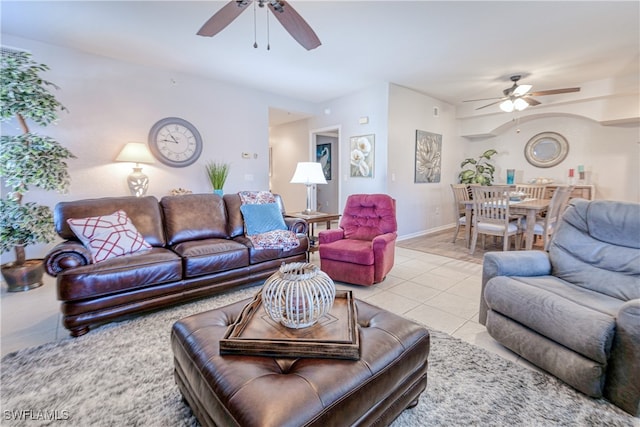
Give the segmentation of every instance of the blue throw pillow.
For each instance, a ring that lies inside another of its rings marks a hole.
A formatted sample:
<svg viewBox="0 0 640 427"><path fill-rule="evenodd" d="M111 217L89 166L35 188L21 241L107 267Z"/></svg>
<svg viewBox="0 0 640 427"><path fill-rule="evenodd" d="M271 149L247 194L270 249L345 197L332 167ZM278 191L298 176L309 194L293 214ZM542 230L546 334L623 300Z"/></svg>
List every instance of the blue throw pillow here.
<svg viewBox="0 0 640 427"><path fill-rule="evenodd" d="M243 204L240 208L243 215L246 228L246 234L251 236L275 230L287 230L287 228L278 204L274 203L269 203L265 204Z"/></svg>

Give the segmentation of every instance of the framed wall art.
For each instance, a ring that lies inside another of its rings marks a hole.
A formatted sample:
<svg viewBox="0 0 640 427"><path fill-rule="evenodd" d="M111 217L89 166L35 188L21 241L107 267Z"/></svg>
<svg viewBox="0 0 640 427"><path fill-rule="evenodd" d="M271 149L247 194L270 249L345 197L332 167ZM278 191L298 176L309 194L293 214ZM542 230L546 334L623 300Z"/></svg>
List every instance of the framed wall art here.
<svg viewBox="0 0 640 427"><path fill-rule="evenodd" d="M442 135L419 130L416 131L415 156L415 168L414 183L439 183L441 179L441 163Z"/></svg>
<svg viewBox="0 0 640 427"><path fill-rule="evenodd" d="M373 178L375 162L374 161L375 135L371 134L372 135L355 136L350 138L350 177L360 177Z"/></svg>
<svg viewBox="0 0 640 427"><path fill-rule="evenodd" d="M316 161L321 164L325 179L328 181L331 180L332 170L332 162L331 143L325 144L316 144Z"/></svg>

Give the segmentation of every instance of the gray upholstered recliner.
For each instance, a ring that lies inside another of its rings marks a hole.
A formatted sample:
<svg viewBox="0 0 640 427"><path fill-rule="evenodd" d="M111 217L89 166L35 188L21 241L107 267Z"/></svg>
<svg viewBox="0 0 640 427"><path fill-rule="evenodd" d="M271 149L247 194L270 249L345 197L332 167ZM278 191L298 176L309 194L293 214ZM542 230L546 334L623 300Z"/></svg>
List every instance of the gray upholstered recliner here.
<svg viewBox="0 0 640 427"><path fill-rule="evenodd" d="M572 201L559 223L548 251L527 251L488 253L484 258L481 302L479 320L496 340L529 361L591 397L604 397L631 414L640 416L640 204L606 201L590 201L576 199Z"/></svg>

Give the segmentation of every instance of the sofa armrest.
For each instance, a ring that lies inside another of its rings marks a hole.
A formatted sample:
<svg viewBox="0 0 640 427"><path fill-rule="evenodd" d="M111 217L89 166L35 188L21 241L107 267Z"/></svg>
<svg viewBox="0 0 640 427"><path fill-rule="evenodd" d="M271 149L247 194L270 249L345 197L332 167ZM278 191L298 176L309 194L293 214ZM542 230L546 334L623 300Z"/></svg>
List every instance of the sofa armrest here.
<svg viewBox="0 0 640 427"><path fill-rule="evenodd" d="M56 245L52 250L48 252L44 259L46 271L51 276L55 277L61 272L67 269L74 268L81 266L92 264L92 256L89 250L79 242L73 241L66 241Z"/></svg>
<svg viewBox="0 0 640 427"><path fill-rule="evenodd" d="M318 233L319 243L322 244L330 243L344 238L344 231L341 227L336 229L330 229L321 231Z"/></svg>
<svg viewBox="0 0 640 427"><path fill-rule="evenodd" d="M501 276L539 276L551 274L551 263L547 252L536 250L528 251L500 252L490 252L485 254L483 262L481 295L480 299L479 316L479 323L485 325L488 307L484 298L484 292L486 284L491 278Z"/></svg>
<svg viewBox="0 0 640 427"><path fill-rule="evenodd" d="M634 299L623 304L618 312L616 320L616 330L607 373L607 380L604 391L605 397L619 407L635 416L640 416L640 299Z"/></svg>
<svg viewBox="0 0 640 427"><path fill-rule="evenodd" d="M285 224L289 230L297 234L307 234L308 229L308 225L305 219L289 217L284 217Z"/></svg>

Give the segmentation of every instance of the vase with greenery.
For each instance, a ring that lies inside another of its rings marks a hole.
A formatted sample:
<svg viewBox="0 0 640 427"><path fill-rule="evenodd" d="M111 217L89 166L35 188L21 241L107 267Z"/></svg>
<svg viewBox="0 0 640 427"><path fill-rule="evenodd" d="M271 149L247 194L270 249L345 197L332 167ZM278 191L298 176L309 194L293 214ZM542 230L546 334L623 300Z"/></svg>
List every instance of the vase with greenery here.
<svg viewBox="0 0 640 427"><path fill-rule="evenodd" d="M227 178L230 170L230 166L228 163L213 161L206 164L206 169L208 177L215 193L221 195L223 194L223 188Z"/></svg>
<svg viewBox="0 0 640 427"><path fill-rule="evenodd" d="M1 265L2 273L11 291L27 290L42 285L43 260L26 260L25 247L34 244L51 242L55 237L52 210L47 206L23 200L30 186L46 190L65 191L70 183L66 160L76 157L53 138L30 131L27 119L43 127L53 123L65 108L48 89L58 87L41 77L41 73L49 70L48 66L34 62L29 53L21 52L7 54L3 53L1 57L0 82L0 120L4 122L15 119L22 133L15 135L1 135L0 140L0 174L8 191L0 200L0 252L4 253L13 250L15 254L15 261Z"/></svg>
<svg viewBox="0 0 640 427"><path fill-rule="evenodd" d="M494 177L495 168L490 159L498 152L493 149L488 149L477 158L467 158L462 161L460 166L462 170L459 174L459 181L463 184L469 184L492 185Z"/></svg>

